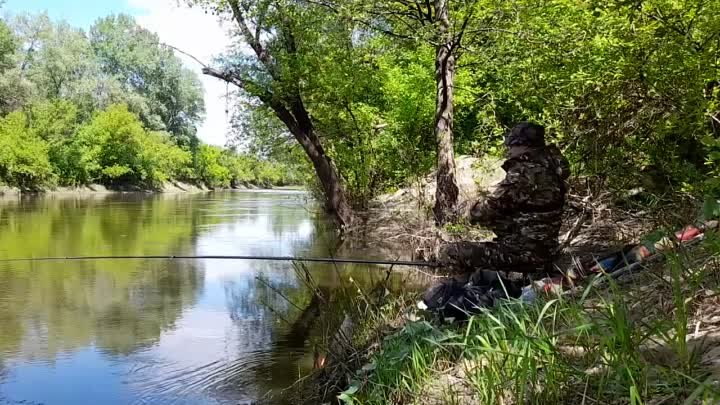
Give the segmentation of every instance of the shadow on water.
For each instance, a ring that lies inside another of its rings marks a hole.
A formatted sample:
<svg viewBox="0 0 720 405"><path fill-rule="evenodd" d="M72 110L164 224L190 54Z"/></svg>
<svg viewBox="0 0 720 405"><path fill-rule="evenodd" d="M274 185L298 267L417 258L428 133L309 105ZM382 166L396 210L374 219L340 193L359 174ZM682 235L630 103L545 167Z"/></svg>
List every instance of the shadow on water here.
<svg viewBox="0 0 720 405"><path fill-rule="evenodd" d="M290 263L253 261L178 260L174 261L129 261L0 263L0 404L57 404L100 403L112 405L141 404L235 404L262 399L266 393L282 390L312 368L312 351L307 342L314 332L312 327L297 329L298 319L342 318L342 308L352 304L352 289L345 288L352 278L359 285L369 285L381 274L366 267L310 265L312 277L331 300L321 311L303 315L315 295L299 280ZM150 255L157 254L212 255L288 255L327 256L338 243L328 223L301 192L229 192L223 193L161 195L127 194L49 196L36 198L0 200L0 258L67 255Z"/></svg>

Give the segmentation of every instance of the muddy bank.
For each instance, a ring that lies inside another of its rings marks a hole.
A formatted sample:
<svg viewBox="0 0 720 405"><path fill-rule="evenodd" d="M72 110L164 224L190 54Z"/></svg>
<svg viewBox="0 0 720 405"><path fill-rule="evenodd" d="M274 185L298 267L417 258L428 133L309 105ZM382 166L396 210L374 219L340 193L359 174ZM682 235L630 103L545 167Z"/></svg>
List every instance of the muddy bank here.
<svg viewBox="0 0 720 405"><path fill-rule="evenodd" d="M412 260L421 258L440 241L452 240L460 236L472 240L485 240L493 236L482 229L468 227L461 223L440 229L435 226L432 214L436 185L435 173L433 172L408 184L395 192L382 195L372 201L368 210L357 213L356 225L349 230L344 248L353 250L367 249L379 257L390 257L401 260ZM456 160L456 178L459 190L459 210L461 215L483 194L492 192L494 186L504 178L505 173L501 166L503 160L496 157L488 156L481 159L469 156L459 156Z"/></svg>
<svg viewBox="0 0 720 405"><path fill-rule="evenodd" d="M108 186L97 184L91 184L73 187L54 187L40 188L28 190L10 186L0 185L0 196L10 197L15 196L39 194L75 195L124 193L128 192L151 193L196 193L223 190L261 190L284 189L292 189L289 187L271 187L249 184L243 184L228 188L211 188L201 185L176 181L170 181L164 183L160 188L149 188L132 185Z"/></svg>

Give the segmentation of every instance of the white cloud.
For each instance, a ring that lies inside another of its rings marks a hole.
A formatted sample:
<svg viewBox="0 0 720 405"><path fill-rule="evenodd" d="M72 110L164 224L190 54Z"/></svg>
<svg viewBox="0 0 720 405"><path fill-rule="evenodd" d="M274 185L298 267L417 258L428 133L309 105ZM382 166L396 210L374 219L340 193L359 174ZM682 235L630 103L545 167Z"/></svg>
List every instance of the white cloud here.
<svg viewBox="0 0 720 405"><path fill-rule="evenodd" d="M222 53L227 47L230 41L225 29L220 24L216 17L199 8L191 8L178 4L177 0L127 0L130 7L139 11L134 13L137 21L141 26L157 33L162 41L194 56L206 63L210 63L214 57ZM225 83L201 74L201 66L190 58L177 53L187 67L197 72L203 84L205 95L206 117L198 132L199 137L207 143L224 146L229 128L225 99L226 91Z"/></svg>

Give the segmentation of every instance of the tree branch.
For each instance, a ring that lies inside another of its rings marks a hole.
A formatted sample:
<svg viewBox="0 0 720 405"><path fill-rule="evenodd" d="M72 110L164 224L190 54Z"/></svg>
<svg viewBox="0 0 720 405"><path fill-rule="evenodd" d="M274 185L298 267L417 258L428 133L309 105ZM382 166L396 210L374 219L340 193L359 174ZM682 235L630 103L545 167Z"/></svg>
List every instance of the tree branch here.
<svg viewBox="0 0 720 405"><path fill-rule="evenodd" d="M471 9L471 10L465 18L463 22L460 30L455 40L454 40L450 50L452 52L456 49L461 45L462 39L466 31L467 26L469 21L472 17L475 9Z"/></svg>
<svg viewBox="0 0 720 405"><path fill-rule="evenodd" d="M199 64L204 68L208 67L209 66L193 55L176 47L166 43L160 43L161 46L164 46L180 53L192 59Z"/></svg>
<svg viewBox="0 0 720 405"><path fill-rule="evenodd" d="M275 67L270 54L262 44L260 40L253 33L248 26L237 0L228 0L228 3L232 11L233 16L239 27L243 37L250 47L252 48L258 59L265 67L270 75L274 78L276 77L275 72ZM260 28L259 24L256 28Z"/></svg>
<svg viewBox="0 0 720 405"><path fill-rule="evenodd" d="M202 70L203 74L217 78L232 84L241 89L245 89L245 85L244 81L235 74L225 71L223 71L210 67L205 66Z"/></svg>

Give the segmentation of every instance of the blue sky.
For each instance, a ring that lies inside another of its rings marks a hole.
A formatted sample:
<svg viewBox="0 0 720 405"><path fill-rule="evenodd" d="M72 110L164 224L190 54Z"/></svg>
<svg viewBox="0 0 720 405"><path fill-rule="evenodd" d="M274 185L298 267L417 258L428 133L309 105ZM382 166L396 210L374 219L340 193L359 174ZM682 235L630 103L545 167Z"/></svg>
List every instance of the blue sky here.
<svg viewBox="0 0 720 405"><path fill-rule="evenodd" d="M16 13L23 12L38 13L46 11L53 20L65 20L73 25L88 29L94 21L101 17L111 14L121 12L135 15L139 14L139 10L130 7L127 0L8 0L2 8L4 12Z"/></svg>

